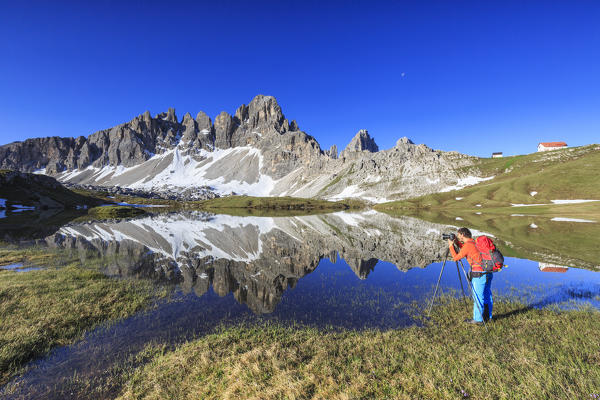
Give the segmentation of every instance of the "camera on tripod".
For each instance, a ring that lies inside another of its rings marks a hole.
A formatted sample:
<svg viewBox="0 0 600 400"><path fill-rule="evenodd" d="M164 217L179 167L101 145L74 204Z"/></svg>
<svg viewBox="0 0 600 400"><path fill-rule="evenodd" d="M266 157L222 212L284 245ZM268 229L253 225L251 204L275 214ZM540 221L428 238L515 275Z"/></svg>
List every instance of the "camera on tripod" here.
<svg viewBox="0 0 600 400"><path fill-rule="evenodd" d="M442 233L442 238L445 240L452 240L452 241L456 240L456 235L452 233Z"/></svg>

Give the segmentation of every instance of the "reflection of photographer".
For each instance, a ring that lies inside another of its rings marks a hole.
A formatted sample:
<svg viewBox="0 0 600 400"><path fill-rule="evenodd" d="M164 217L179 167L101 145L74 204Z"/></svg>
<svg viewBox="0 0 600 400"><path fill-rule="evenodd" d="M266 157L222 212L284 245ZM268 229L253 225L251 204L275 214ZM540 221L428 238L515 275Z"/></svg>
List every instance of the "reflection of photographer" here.
<svg viewBox="0 0 600 400"><path fill-rule="evenodd" d="M483 262L481 253L477 248L475 242L469 229L463 227L458 230L456 236L450 235L444 237L448 239L449 249L454 261L457 261L466 258L471 268L469 274L472 284L474 305L473 308L473 319L465 322L476 324L482 324L485 316L486 320L492 320L492 308L493 302L491 290L491 284L493 275L484 271L482 267ZM455 245L460 248L458 255L455 249Z"/></svg>

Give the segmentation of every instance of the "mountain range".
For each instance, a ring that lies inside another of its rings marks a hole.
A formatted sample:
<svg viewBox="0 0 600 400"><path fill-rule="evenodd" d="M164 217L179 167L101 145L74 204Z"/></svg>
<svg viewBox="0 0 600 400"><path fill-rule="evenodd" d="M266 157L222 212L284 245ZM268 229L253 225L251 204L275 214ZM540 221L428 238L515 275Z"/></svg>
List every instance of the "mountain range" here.
<svg viewBox="0 0 600 400"><path fill-rule="evenodd" d="M183 190L193 187L209 187L218 195L241 194L260 196L278 196L315 197L334 200L355 197L374 202L402 199L463 187L483 180L476 168L465 168L476 164L477 158L458 153L433 150L422 144L417 145L404 136L391 149L381 150L366 129L361 129L340 153L335 145L324 151L315 138L301 130L297 122L287 120L274 97L258 95L247 105L241 105L232 116L224 110L213 120L201 110L194 118L187 112L180 121L173 108L152 117L148 111L123 124L93 133L87 137L69 138L52 137L29 139L0 146L0 168L51 175L64 183L111 187L116 186L150 191Z"/></svg>

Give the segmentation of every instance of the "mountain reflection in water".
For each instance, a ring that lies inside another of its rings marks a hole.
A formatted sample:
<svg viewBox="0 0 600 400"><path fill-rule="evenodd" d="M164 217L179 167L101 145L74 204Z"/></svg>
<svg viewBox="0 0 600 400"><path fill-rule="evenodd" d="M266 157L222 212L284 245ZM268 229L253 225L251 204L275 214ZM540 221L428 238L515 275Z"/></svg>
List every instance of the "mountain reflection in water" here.
<svg viewBox="0 0 600 400"><path fill-rule="evenodd" d="M172 346L211 331L222 324L260 324L268 322L317 326L325 328L375 329L392 329L414 323L411 305L415 301L423 303L430 298L447 246L440 234L457 228L409 217L396 218L374 211L291 217L237 217L196 212L158 214L136 219L103 222L69 223L36 242L41 245L78 255L83 265L96 265L99 257L106 274L127 279L148 279L160 286L171 286L174 291L170 299L158 301L155 307L125 319L96 328L75 344L55 349L48 357L31 363L29 372L14 380L8 392L0 390L0 397L12 399L44 398L53 399L84 398L111 398L114 388L107 383L99 383L102 392L87 393L85 388L73 391L73 376L82 382L105 382L106 372L130 359L152 342ZM589 304L600 308L600 274L566 262L562 265L560 253L536 261L507 257L508 268L495 275L493 289L495 294L517 295L524 303L535 307L550 304ZM443 290L461 290L453 262L440 280Z"/></svg>
<svg viewBox="0 0 600 400"><path fill-rule="evenodd" d="M299 279L314 271L321 259L328 258L334 263L338 255L345 260L357 277L364 280L380 260L392 263L403 272L414 267L422 268L441 259L447 246L441 239L441 226L409 217L395 218L372 211L361 213L345 213L292 217L236 217L195 212L164 214L126 221L74 224L63 227L44 240L48 246L79 251L83 262L88 257L102 257L105 261L106 273L113 276L149 278L179 285L186 292L192 291L200 297L211 287L220 297L232 293L237 301L248 306L254 312L260 314L273 312L287 287L295 287Z"/></svg>

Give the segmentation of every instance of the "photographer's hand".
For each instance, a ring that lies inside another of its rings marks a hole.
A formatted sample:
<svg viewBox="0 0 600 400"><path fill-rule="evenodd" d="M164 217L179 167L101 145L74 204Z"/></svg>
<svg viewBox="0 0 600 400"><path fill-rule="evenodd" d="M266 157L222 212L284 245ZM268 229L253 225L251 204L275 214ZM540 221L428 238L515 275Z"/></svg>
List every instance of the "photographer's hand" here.
<svg viewBox="0 0 600 400"><path fill-rule="evenodd" d="M449 239L448 240L448 244L451 248L453 246L454 242L453 240Z"/></svg>

